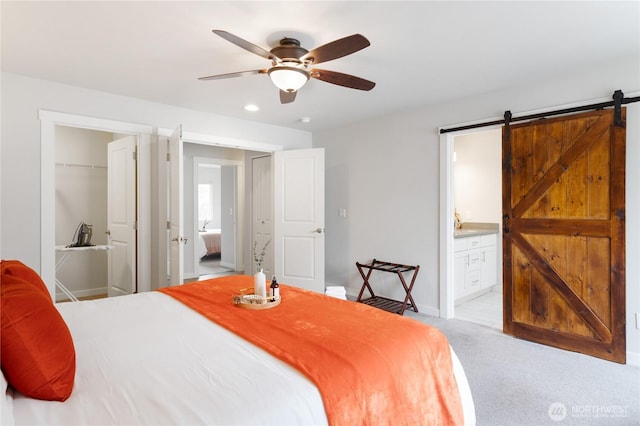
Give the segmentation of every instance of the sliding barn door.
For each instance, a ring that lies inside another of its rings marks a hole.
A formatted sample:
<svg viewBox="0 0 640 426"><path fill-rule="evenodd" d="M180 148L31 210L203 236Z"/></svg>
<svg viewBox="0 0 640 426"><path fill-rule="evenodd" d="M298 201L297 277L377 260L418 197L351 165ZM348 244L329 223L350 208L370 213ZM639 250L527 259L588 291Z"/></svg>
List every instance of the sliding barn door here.
<svg viewBox="0 0 640 426"><path fill-rule="evenodd" d="M614 124L613 110L605 110L511 126L503 128L504 332L521 338L618 362L625 362L625 128ZM623 108L623 123L626 118Z"/></svg>

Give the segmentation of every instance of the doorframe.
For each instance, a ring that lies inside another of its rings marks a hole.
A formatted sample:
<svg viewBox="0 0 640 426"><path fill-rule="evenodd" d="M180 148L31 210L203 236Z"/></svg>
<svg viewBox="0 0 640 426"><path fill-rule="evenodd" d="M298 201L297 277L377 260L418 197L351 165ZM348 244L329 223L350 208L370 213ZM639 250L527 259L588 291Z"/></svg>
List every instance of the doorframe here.
<svg viewBox="0 0 640 426"><path fill-rule="evenodd" d="M199 168L200 164L208 164L218 166L222 169L222 166L234 166L236 174L234 182L234 198L233 202L234 206L234 237L235 243L234 252L234 270L238 270L238 261L239 247L241 250L242 244L238 244L238 237L240 234L238 230L239 223L238 219L239 205L239 198L244 195L239 194L239 174L244 174L244 163L240 161L234 160L222 159L210 157L194 156L193 161L194 172L193 181L197 185L199 174ZM199 267L198 244L193 243L194 274L197 278L200 274ZM199 200L198 191L194 189L194 204L193 208L194 224L198 224L198 206Z"/></svg>
<svg viewBox="0 0 640 426"><path fill-rule="evenodd" d="M47 286L54 301L55 299L55 161L56 126L64 126L137 136L137 179L138 189L137 193L138 211L137 273L138 285L138 291L150 291L150 260L151 256L150 235L151 209L150 190L151 186L150 157L151 135L154 129L149 126L40 109L37 113L41 123L40 166L41 175L40 244L40 274Z"/></svg>
<svg viewBox="0 0 640 426"><path fill-rule="evenodd" d="M454 195L453 191L454 173L453 169L454 155L454 137L500 128L500 125L485 126L481 130L475 129L446 133L440 133L440 186L439 250L440 254L439 263L439 317L451 320L455 315L454 266L455 257L454 252ZM448 127L464 126L475 123L463 123ZM479 121L492 121L493 119Z"/></svg>
<svg viewBox="0 0 640 426"><path fill-rule="evenodd" d="M281 145L222 136L185 131L183 125L182 142L238 149L245 151L250 151L270 153L285 149ZM166 224L169 217L169 213L167 208L168 200L166 188L168 181L169 172L167 168L168 139L175 129L157 128L157 134L159 139L158 160L158 174L159 182L158 201L160 218L158 231L160 236L167 233ZM158 266L158 276L161 280L159 286L164 287L169 284L161 277L166 277L168 270L167 263L169 259L164 237L159 243L157 262ZM238 253L243 253L243 259L246 254L245 240L247 235L246 230L238 242L239 249ZM246 206L243 211L243 216L248 215ZM243 184L247 185L246 178ZM245 177L247 172L245 167ZM245 199L247 193L245 189Z"/></svg>

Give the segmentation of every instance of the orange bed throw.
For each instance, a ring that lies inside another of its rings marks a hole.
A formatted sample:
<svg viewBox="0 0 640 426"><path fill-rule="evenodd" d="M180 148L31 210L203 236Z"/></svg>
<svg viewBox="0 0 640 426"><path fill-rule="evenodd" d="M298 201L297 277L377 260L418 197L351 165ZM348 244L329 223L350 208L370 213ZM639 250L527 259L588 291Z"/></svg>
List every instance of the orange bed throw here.
<svg viewBox="0 0 640 426"><path fill-rule="evenodd" d="M449 346L446 337L436 329L414 320L390 313L362 304L341 300L290 286L280 284L281 304L271 309L259 310L244 309L233 305L232 300L241 288L253 287L253 278L249 276L229 276L158 290L175 298L206 317L291 365L309 378L318 388L322 396L328 420L331 425L454 425L463 424L462 406L453 372Z"/></svg>

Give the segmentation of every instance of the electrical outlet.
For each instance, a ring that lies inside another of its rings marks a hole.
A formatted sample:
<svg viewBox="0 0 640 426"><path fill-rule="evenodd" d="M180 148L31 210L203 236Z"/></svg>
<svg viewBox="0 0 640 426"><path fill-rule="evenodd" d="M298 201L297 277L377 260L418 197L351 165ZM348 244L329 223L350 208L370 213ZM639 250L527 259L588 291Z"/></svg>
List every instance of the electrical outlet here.
<svg viewBox="0 0 640 426"><path fill-rule="evenodd" d="M640 330L640 313L636 313L635 315L636 329Z"/></svg>

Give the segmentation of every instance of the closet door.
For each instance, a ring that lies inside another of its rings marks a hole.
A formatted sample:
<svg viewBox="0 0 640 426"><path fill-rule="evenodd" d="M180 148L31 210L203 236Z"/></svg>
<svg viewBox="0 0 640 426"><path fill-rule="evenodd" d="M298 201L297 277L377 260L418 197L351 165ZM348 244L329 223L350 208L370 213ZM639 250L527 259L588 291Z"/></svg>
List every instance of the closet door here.
<svg viewBox="0 0 640 426"><path fill-rule="evenodd" d="M169 199L170 259L170 280L169 285L178 285L183 283L184 247L187 241L184 235L183 222L183 152L182 125L179 125L175 130L169 140L169 178L170 182L169 187Z"/></svg>
<svg viewBox="0 0 640 426"><path fill-rule="evenodd" d="M274 267L276 275L281 282L321 293L325 291L324 273L325 249L324 229L325 225L324 214L324 149L304 149L278 151L273 154L274 184L274 246L275 258Z"/></svg>
<svg viewBox="0 0 640 426"><path fill-rule="evenodd" d="M108 253L108 297L135 293L137 289L137 265L136 261L137 251L137 232L136 228L137 208L136 160L135 160L137 140L133 135L108 143L108 212L107 216L108 228L108 243L111 247Z"/></svg>

